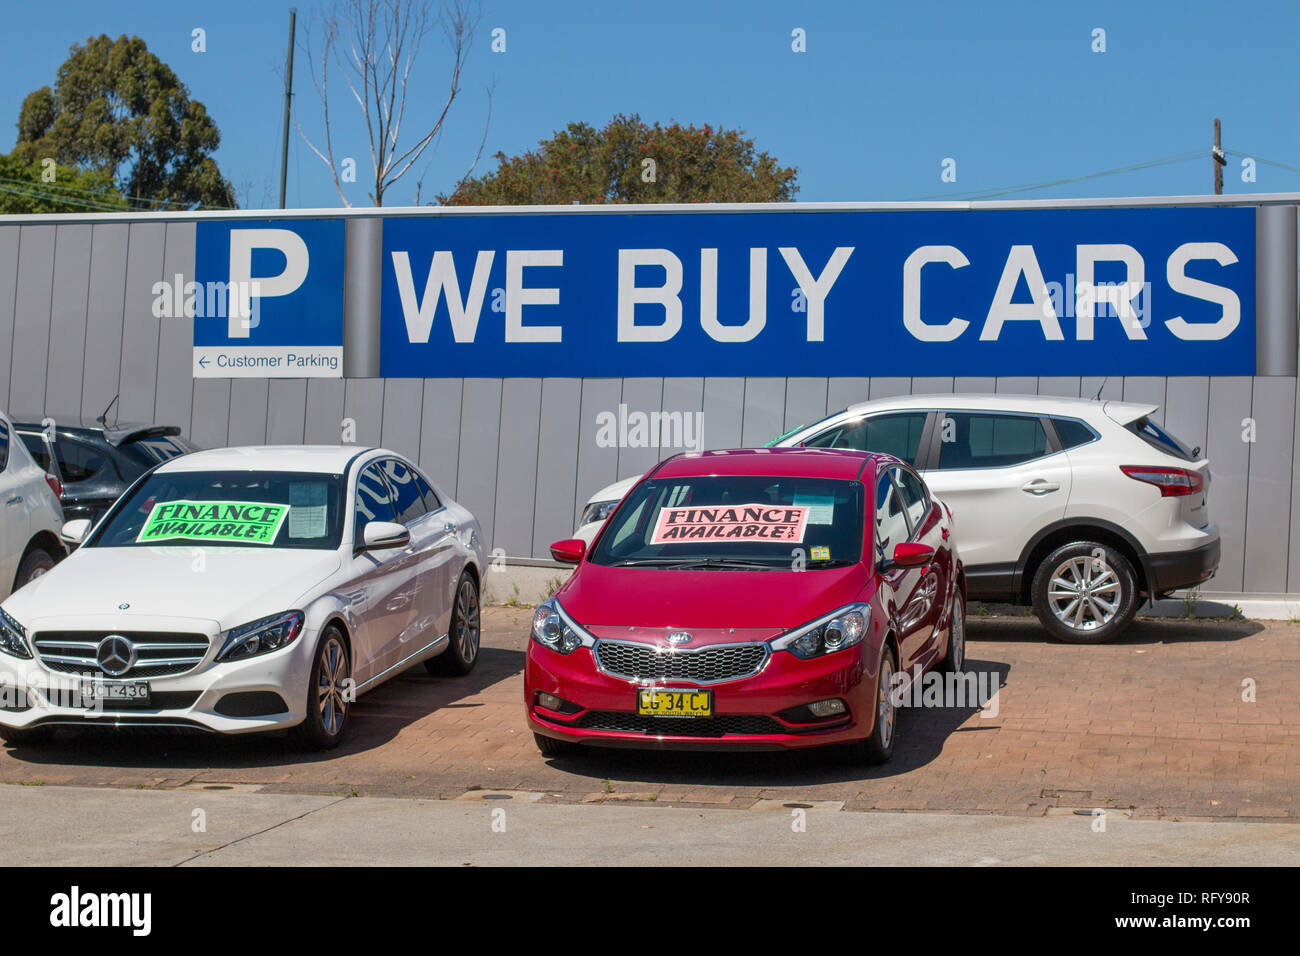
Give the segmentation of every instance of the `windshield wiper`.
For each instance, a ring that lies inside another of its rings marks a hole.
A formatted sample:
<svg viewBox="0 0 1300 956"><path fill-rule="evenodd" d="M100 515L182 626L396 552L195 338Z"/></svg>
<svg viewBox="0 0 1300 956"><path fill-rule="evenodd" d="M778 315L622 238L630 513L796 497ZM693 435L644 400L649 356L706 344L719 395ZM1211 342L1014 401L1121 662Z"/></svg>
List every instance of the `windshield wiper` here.
<svg viewBox="0 0 1300 956"><path fill-rule="evenodd" d="M773 570L775 565L754 561L710 557L708 558L656 558L621 561L617 566L659 567L675 569L702 569L706 568L752 570Z"/></svg>

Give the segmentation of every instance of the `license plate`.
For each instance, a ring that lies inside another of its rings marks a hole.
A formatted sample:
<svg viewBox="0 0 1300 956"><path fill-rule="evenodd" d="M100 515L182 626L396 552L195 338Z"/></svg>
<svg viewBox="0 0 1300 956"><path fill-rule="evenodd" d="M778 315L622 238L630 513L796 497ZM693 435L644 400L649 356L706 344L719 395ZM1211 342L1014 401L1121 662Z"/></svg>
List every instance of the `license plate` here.
<svg viewBox="0 0 1300 956"><path fill-rule="evenodd" d="M678 690L662 688L642 688L638 690L637 707L637 714L645 716L672 717L707 717L712 715L712 692L705 690Z"/></svg>
<svg viewBox="0 0 1300 956"><path fill-rule="evenodd" d="M92 681L82 683L82 699L92 706L97 703L127 703L148 705L150 697L149 683L145 682L134 682L112 683Z"/></svg>

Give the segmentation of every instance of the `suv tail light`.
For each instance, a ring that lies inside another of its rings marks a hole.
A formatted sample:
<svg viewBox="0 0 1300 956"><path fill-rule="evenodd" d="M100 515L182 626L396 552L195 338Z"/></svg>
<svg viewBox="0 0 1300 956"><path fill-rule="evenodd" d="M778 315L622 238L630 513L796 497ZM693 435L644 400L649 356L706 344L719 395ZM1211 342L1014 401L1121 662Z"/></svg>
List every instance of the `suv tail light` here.
<svg viewBox="0 0 1300 956"><path fill-rule="evenodd" d="M1196 471L1177 467L1122 465L1121 470L1130 478L1154 485L1160 489L1162 497L1186 496L1199 493L1203 487L1203 477Z"/></svg>
<svg viewBox="0 0 1300 956"><path fill-rule="evenodd" d="M43 476L47 483L56 496L61 499L64 491L62 482L56 477L48 473Z"/></svg>

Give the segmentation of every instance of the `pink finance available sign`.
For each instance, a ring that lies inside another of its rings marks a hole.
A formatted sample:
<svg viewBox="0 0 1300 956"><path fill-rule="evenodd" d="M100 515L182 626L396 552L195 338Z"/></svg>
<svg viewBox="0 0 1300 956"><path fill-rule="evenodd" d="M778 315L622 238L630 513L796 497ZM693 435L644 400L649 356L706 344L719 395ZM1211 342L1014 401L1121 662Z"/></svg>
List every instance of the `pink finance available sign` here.
<svg viewBox="0 0 1300 956"><path fill-rule="evenodd" d="M808 510L806 506L776 506L758 503L729 506L690 507L669 507L661 510L651 542L652 545L683 543L706 540L744 541L803 542Z"/></svg>

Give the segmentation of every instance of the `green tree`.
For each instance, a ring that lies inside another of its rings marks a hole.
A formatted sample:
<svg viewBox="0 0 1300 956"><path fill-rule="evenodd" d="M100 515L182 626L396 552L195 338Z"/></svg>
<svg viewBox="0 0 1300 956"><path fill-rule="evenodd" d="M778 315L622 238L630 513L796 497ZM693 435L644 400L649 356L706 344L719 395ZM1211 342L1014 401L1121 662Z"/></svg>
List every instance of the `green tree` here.
<svg viewBox="0 0 1300 956"><path fill-rule="evenodd" d="M220 133L201 102L191 99L188 90L169 67L149 51L141 38L121 36L114 40L103 34L71 47L69 57L59 68L54 87L36 89L23 100L14 155L28 166L50 157L62 164L109 175L133 207L233 207L233 192L212 157L220 142Z"/></svg>
<svg viewBox="0 0 1300 956"><path fill-rule="evenodd" d="M438 197L443 205L486 205L639 203L750 202L790 201L798 190L796 167L783 167L766 152L758 152L742 131L672 124L647 126L638 115L617 115L600 131L585 123L573 123L540 143L537 149L512 158L497 152L498 168L480 177L464 179L450 195Z"/></svg>
<svg viewBox="0 0 1300 956"><path fill-rule="evenodd" d="M13 153L0 155L0 214L26 214L71 213L93 211L111 211L130 207L118 191L110 174L101 171L41 163L29 164Z"/></svg>

